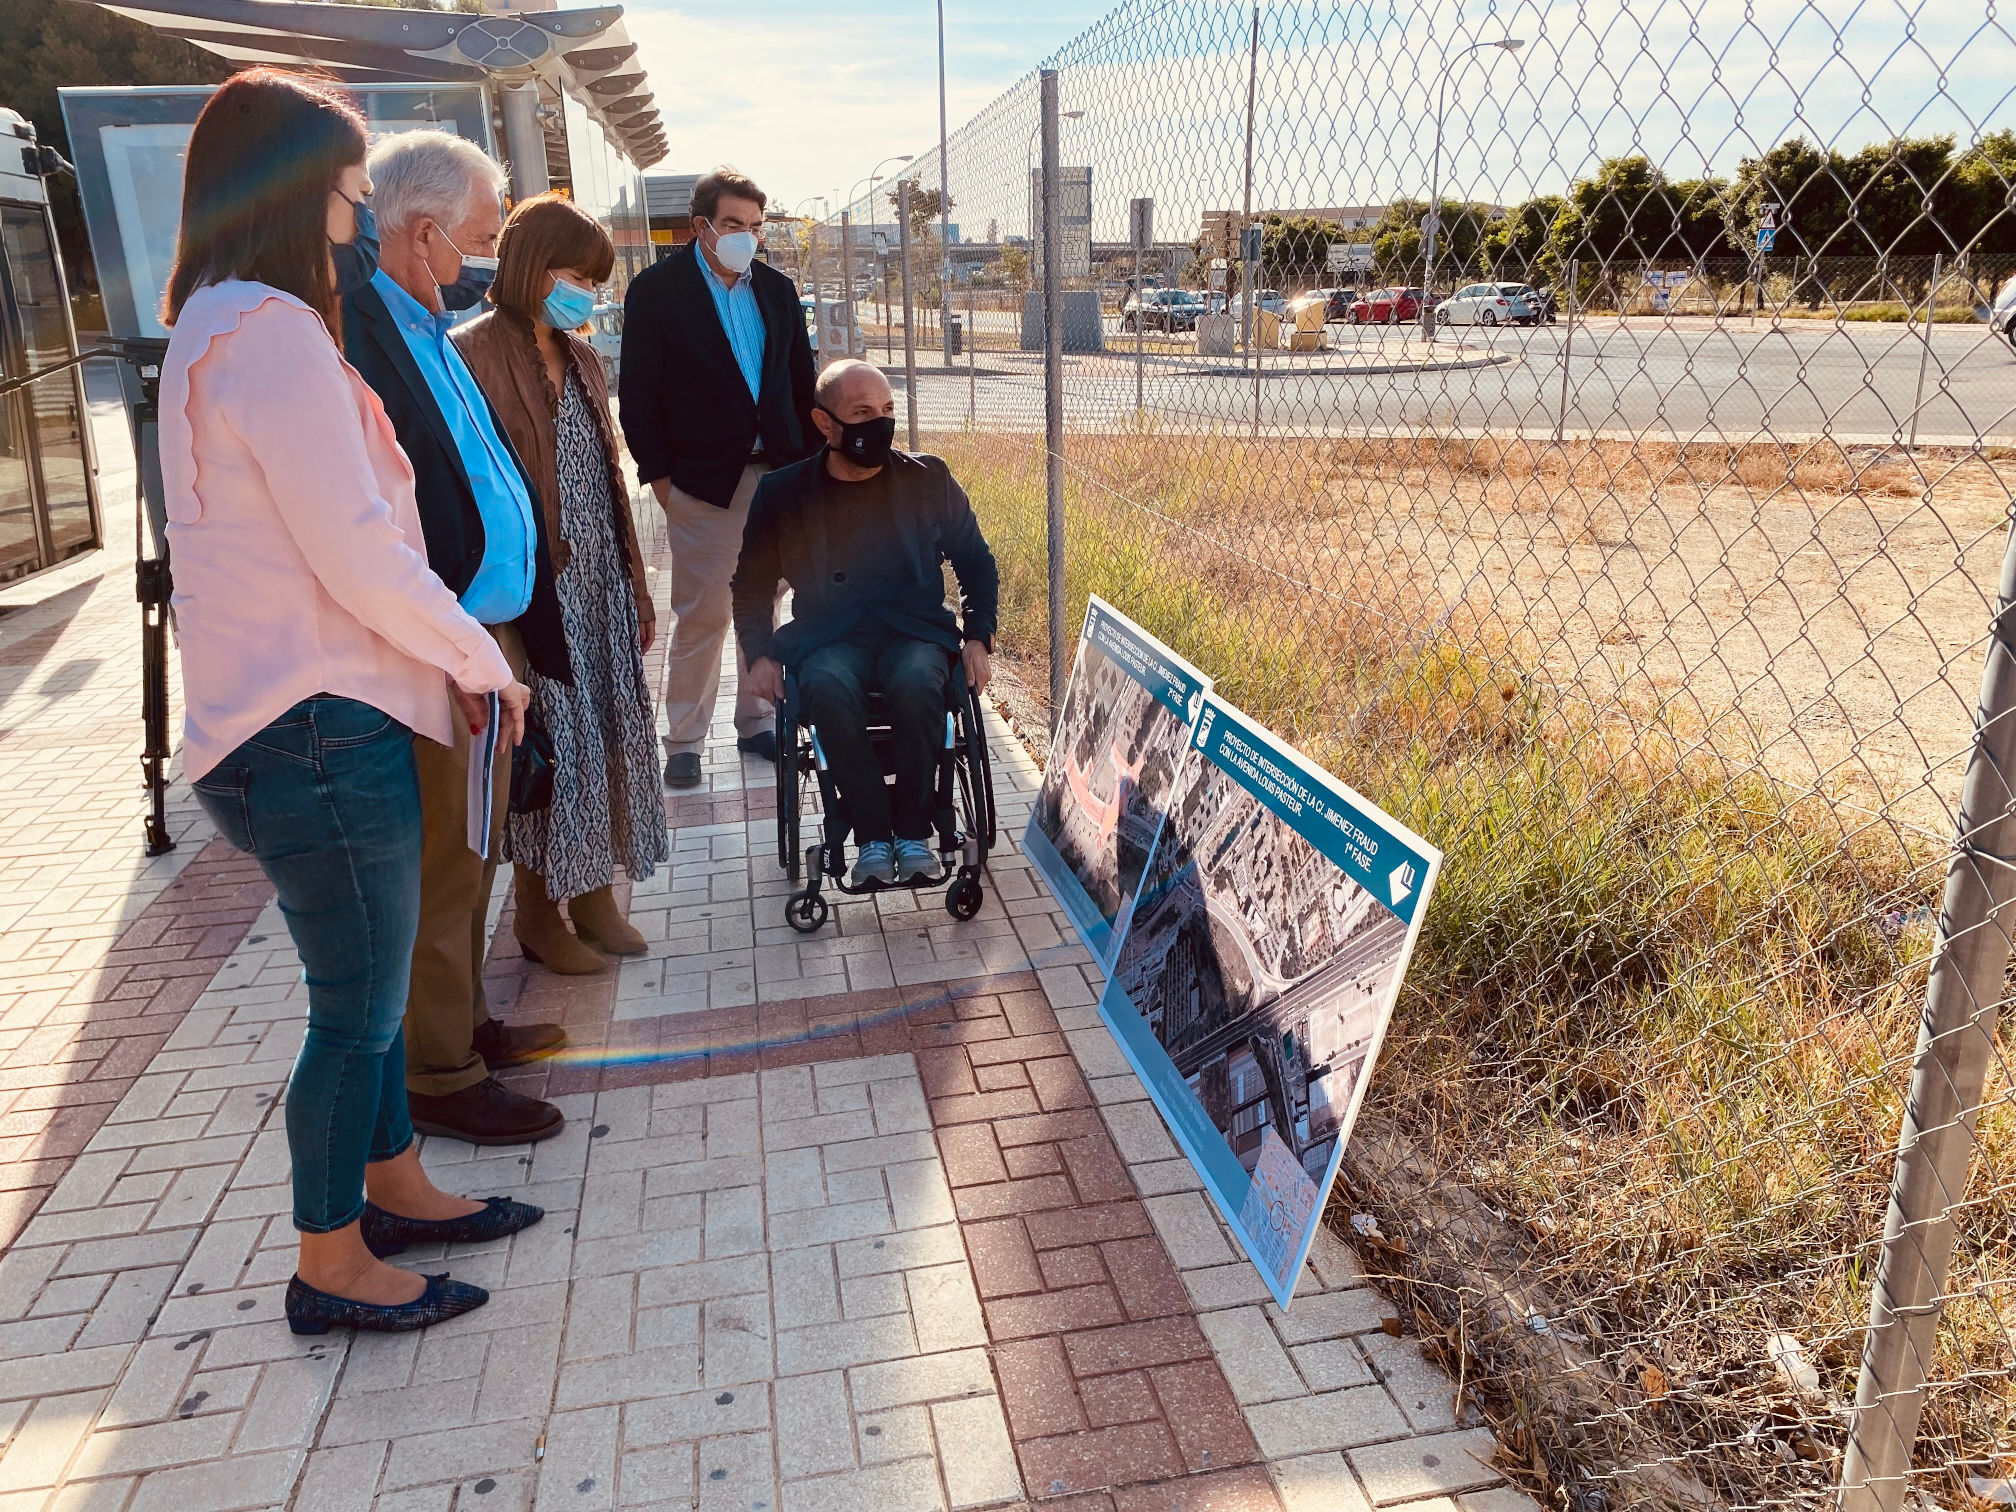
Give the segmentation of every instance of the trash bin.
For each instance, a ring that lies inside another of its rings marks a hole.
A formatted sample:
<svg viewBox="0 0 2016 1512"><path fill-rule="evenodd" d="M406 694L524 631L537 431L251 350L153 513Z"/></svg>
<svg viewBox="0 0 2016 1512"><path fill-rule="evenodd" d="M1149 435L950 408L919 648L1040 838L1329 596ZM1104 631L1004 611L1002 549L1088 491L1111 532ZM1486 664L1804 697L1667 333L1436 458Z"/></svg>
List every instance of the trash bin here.
<svg viewBox="0 0 2016 1512"><path fill-rule="evenodd" d="M963 317L955 314L949 317L948 329L950 353L954 356L962 355L964 351L964 340Z"/></svg>

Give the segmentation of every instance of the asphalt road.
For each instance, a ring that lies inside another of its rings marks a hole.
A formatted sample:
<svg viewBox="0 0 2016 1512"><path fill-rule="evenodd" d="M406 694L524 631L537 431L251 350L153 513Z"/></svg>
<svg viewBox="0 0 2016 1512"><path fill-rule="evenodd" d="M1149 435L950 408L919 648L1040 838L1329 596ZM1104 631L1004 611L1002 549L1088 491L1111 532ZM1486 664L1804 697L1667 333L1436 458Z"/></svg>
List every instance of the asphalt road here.
<svg viewBox="0 0 2016 1512"><path fill-rule="evenodd" d="M1928 346L1920 328L1898 324L1634 318L1528 328L1465 329L1444 333L1435 370L1363 371L1418 363L1424 352L1411 328L1328 328L1338 353L1312 360L1267 352L1257 385L1238 358L1202 360L1177 348L1147 356L1142 384L1145 407L1162 427L1179 430L1251 426L1288 432L1383 433L1429 429L1442 433L1650 435L1685 439L1832 436L1846 443L1886 445L1911 438L1915 409L1919 444L1970 445L1978 438L2016 445L2016 352L1980 324L1934 326ZM1069 425L1112 426L1132 415L1135 384L1131 339L1109 331L1107 355L1067 358L1064 393ZM998 429L1042 428L1041 361L1032 353L985 351L970 387L977 424ZM969 415L969 378L940 369L918 376L920 424L927 429L962 426ZM999 333L983 312L982 333L1003 340L1013 317L998 315ZM920 364L941 362L935 342Z"/></svg>

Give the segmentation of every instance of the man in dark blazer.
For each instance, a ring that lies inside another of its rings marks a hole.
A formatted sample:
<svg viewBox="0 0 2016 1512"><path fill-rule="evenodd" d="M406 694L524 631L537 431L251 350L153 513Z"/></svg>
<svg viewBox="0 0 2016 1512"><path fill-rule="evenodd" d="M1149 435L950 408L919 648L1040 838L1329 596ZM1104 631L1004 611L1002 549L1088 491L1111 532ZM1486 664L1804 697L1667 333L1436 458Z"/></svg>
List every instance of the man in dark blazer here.
<svg viewBox="0 0 2016 1512"><path fill-rule="evenodd" d="M343 301L344 354L382 401L414 471L416 499L430 565L472 616L489 628L515 671L572 682L549 545L529 480L480 388L449 340L440 286L457 281L464 257L492 254L500 225L501 173L480 149L445 132L395 134L378 144L368 162L383 249L376 277ZM522 1143L552 1136L565 1122L557 1106L507 1089L492 1073L552 1054L567 1042L559 1025L507 1025L489 1016L482 986L488 913L508 803L510 750L497 742L485 856L471 849L468 782L473 722L481 711L464 706L452 749L417 736L414 743L423 827L419 920L404 1028L409 1107L415 1128L480 1144Z"/></svg>
<svg viewBox="0 0 2016 1512"><path fill-rule="evenodd" d="M722 649L731 625L730 584L756 484L766 471L802 460L819 444L811 419L815 370L798 288L788 277L755 259L767 200L760 188L733 169L719 168L697 182L690 199L695 241L633 278L626 295L619 379L620 419L628 447L666 514L674 627L666 655L666 783L696 788L719 688ZM741 751L775 761L774 707L752 693L738 646L734 723Z"/></svg>

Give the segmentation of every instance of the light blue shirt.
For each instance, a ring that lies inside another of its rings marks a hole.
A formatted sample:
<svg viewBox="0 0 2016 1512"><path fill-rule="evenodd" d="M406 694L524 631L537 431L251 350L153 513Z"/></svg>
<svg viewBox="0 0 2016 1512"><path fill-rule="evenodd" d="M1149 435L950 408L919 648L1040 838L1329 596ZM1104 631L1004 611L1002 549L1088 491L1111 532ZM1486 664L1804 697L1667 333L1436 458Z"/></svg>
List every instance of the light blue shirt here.
<svg viewBox="0 0 2016 1512"><path fill-rule="evenodd" d="M529 608L534 583L536 531L530 496L523 474L499 436L487 400L448 335L456 320L452 313L435 314L412 297L381 269L372 280L400 331L446 423L469 480L484 531L484 553L475 575L459 597L464 611L488 626L516 620Z"/></svg>
<svg viewBox="0 0 2016 1512"><path fill-rule="evenodd" d="M752 274L746 270L731 286L724 283L697 246L694 254L699 258L714 305L753 400L759 399L766 332L754 292Z"/></svg>

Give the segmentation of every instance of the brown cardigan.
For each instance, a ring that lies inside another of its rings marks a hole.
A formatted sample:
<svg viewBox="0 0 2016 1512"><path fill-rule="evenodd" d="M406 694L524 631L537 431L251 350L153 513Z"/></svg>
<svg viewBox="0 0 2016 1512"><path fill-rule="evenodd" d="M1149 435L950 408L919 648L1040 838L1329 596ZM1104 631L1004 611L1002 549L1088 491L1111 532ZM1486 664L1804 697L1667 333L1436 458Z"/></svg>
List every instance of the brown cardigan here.
<svg viewBox="0 0 2016 1512"><path fill-rule="evenodd" d="M556 576L564 572L571 559L571 544L561 534L557 468L557 403L529 322L511 312L495 309L453 331L451 338L491 403L533 482L544 517ZM640 625L653 625L655 616L628 502L629 494L620 462L616 431L609 412L607 384L598 357L586 342L572 333L561 333L573 374L588 399L603 443L619 538L626 557Z"/></svg>

